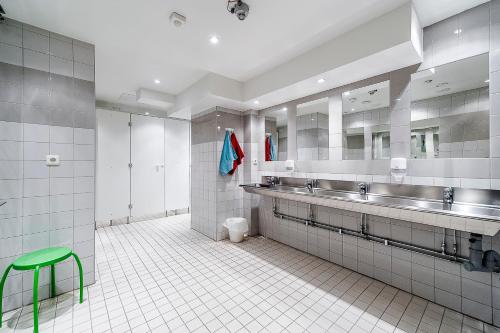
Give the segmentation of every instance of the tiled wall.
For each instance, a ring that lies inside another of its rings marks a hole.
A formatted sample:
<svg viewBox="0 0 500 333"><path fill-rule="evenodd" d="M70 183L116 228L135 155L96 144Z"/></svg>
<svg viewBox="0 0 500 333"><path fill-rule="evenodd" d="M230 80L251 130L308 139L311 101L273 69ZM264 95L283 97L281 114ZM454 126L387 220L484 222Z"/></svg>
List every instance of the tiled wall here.
<svg viewBox="0 0 500 333"><path fill-rule="evenodd" d="M265 236L342 265L466 314L500 326L500 281L497 273L468 272L457 264L381 245L280 219L273 218L271 200L260 199L259 232ZM490 158L441 158L429 160L408 160L407 174L401 182L408 184L500 189L500 0L495 0L424 29L425 60L420 69L427 68L490 51ZM390 95L391 157L410 157L410 132L411 116L410 75L418 70L418 66L413 66L323 93L330 98L330 111L338 102L339 93L390 79ZM296 161L296 172L285 172L284 162L261 163L259 167L260 175L290 176L304 178L335 179L374 182L400 182L391 178L389 171L389 161L379 160L352 161L340 160L330 154L330 161ZM443 234L442 230L410 222L372 216L368 216L368 229L370 233L414 243L418 245L439 249ZM328 208L316 207L314 216L321 221L333 225L359 229L360 214ZM301 217L307 217L306 205L280 199L279 206L280 211ZM493 237L484 237L483 249L500 251L500 235ZM468 233L458 232L459 250L464 257L468 255ZM449 252L453 237L449 229L445 235ZM331 136L330 141L331 152L337 141ZM460 27L464 33L456 35L452 32ZM316 94L311 100L318 99Z"/></svg>
<svg viewBox="0 0 500 333"><path fill-rule="evenodd" d="M23 253L51 246L69 246L81 257L85 273L84 280L86 285L94 283L94 215L95 121L94 62L94 46L11 20L0 24L0 201L8 201L0 210L0 273L16 258ZM32 294L33 272L11 271L4 292L4 310L12 309L31 302ZM65 292L78 287L78 269L71 259L56 266L57 292ZM40 295L44 298L49 295L49 272L45 268L40 275ZM60 154L60 167L46 167L45 157L49 154Z"/></svg>
<svg viewBox="0 0 500 333"><path fill-rule="evenodd" d="M226 238L227 232L223 226L226 218L243 216L243 192L239 185L243 183L244 170L245 164L240 165L234 175L221 176L218 169L226 128L233 128L240 144L244 151L243 116L238 112L218 108L214 111L192 120L192 167L191 171L192 179L191 202L192 206L191 215L192 228L215 240L220 240Z"/></svg>
<svg viewBox="0 0 500 333"><path fill-rule="evenodd" d="M262 235L351 269L460 312L496 325L500 326L500 281L497 274L480 272L468 272L459 264L380 244L326 230L300 224L283 219L275 218L272 212L272 199L261 200L259 215L259 230ZM443 237L442 229L415 223L375 216L367 215L368 232L376 235L440 250ZM339 227L358 230L361 222L361 214L327 207L314 207L315 220ZM278 204L279 211L286 214L307 218L308 213L306 204L279 199ZM465 232L457 232L458 251L461 256L468 256L468 242L469 234ZM483 249L500 251L500 236L484 237ZM449 229L446 234L447 252L452 252L454 236Z"/></svg>

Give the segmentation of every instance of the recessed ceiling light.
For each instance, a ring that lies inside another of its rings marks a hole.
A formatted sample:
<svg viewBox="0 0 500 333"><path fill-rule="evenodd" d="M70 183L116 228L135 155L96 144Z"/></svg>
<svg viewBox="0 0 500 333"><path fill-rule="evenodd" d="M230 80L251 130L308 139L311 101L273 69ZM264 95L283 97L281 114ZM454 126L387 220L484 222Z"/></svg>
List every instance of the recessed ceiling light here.
<svg viewBox="0 0 500 333"><path fill-rule="evenodd" d="M483 82L488 83L491 81L488 79Z"/></svg>
<svg viewBox="0 0 500 333"><path fill-rule="evenodd" d="M257 100L256 99L253 103L256 105L258 105L260 102Z"/></svg>
<svg viewBox="0 0 500 333"><path fill-rule="evenodd" d="M145 115L148 116L149 114L149 112L145 112Z"/></svg>
<svg viewBox="0 0 500 333"><path fill-rule="evenodd" d="M325 81L325 79L324 78L320 78L320 80L319 78L317 82L320 84L324 83Z"/></svg>
<svg viewBox="0 0 500 333"><path fill-rule="evenodd" d="M284 108L281 110L286 111L288 110L287 107L282 107Z"/></svg>
<svg viewBox="0 0 500 333"><path fill-rule="evenodd" d="M354 107L353 109L352 107L351 111L355 111Z"/></svg>
<svg viewBox="0 0 500 333"><path fill-rule="evenodd" d="M433 74L435 74L435 70L436 72L435 68L430 68L429 71Z"/></svg>
<svg viewBox="0 0 500 333"><path fill-rule="evenodd" d="M216 44L220 43L219 42L219 38L216 36L214 35L210 37L210 43L215 45Z"/></svg>
<svg viewBox="0 0 500 333"><path fill-rule="evenodd" d="M162 82L158 79L155 79L154 82L155 84L159 84Z"/></svg>
<svg viewBox="0 0 500 333"><path fill-rule="evenodd" d="M461 33L462 31L462 29L456 29L455 31L454 29L454 34L458 34L457 35Z"/></svg>
<svg viewBox="0 0 500 333"><path fill-rule="evenodd" d="M402 99L400 98L396 98L396 101L400 101Z"/></svg>
<svg viewBox="0 0 500 333"><path fill-rule="evenodd" d="M346 91L345 93L344 91L344 95L349 96L350 95L350 91Z"/></svg>

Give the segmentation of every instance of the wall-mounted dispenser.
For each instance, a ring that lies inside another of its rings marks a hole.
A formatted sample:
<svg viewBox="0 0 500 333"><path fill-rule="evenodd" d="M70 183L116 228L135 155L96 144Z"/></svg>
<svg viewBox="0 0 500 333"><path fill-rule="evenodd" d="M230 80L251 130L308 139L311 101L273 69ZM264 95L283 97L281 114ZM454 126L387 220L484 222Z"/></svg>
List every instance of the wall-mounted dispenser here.
<svg viewBox="0 0 500 333"><path fill-rule="evenodd" d="M294 160L286 160L285 163L285 167L287 171L293 172L295 168Z"/></svg>
<svg viewBox="0 0 500 333"><path fill-rule="evenodd" d="M391 161L390 165L391 169L391 176L397 181L401 181L406 174L407 170L407 159L405 158L392 158Z"/></svg>

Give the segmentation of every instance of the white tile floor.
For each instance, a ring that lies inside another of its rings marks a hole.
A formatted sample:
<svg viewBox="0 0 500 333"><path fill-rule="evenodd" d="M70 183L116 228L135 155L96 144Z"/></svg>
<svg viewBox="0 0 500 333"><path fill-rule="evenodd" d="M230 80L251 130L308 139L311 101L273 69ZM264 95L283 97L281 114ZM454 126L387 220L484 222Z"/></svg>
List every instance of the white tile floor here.
<svg viewBox="0 0 500 333"><path fill-rule="evenodd" d="M349 270L273 241L261 238L252 238L240 244L213 241L189 229L189 215L184 215L144 222L99 229L96 235L97 284L87 288L85 304L77 304L76 293L61 295L57 299L41 302L41 332L268 332L465 332L500 332L498 329ZM0 332L28 332L32 330L32 307L26 307L9 313L4 317L6 325Z"/></svg>

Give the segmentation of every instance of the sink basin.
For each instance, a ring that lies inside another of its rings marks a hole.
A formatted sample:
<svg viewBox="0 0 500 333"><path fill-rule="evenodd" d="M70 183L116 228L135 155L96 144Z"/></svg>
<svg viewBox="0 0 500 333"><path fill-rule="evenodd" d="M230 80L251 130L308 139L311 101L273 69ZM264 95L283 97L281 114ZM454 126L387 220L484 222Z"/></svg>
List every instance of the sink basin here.
<svg viewBox="0 0 500 333"><path fill-rule="evenodd" d="M484 205L480 205L457 202L451 205L445 204L441 201L437 200L421 199L395 196L372 194L362 195L356 192L327 189L315 188L311 192L306 187L302 187L282 185L271 186L267 184L252 184L248 185L242 185L246 190L257 189L312 196L313 197L330 198L334 200L344 200L364 203L381 206L430 212L466 217L495 220L500 220L500 208Z"/></svg>

